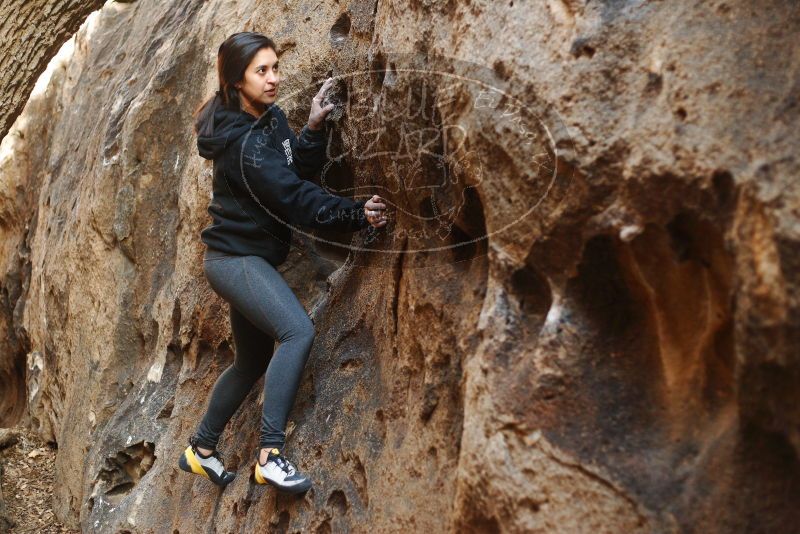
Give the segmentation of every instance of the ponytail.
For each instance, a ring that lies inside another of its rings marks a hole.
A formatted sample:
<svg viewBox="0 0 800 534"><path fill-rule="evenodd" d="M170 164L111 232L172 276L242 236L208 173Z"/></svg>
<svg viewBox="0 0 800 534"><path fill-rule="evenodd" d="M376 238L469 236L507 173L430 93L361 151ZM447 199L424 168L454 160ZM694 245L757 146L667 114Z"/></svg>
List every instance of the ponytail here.
<svg viewBox="0 0 800 534"><path fill-rule="evenodd" d="M194 113L194 131L196 135L206 137L213 135L214 119L214 115L216 111L223 103L221 96L221 92L218 90L215 95L204 102Z"/></svg>

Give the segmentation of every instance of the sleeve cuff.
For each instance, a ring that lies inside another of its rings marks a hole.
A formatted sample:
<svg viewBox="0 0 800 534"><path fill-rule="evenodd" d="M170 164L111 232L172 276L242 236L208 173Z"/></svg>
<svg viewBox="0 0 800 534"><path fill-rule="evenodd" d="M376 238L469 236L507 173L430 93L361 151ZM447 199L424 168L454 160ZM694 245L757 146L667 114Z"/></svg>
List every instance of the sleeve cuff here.
<svg viewBox="0 0 800 534"><path fill-rule="evenodd" d="M320 142L324 140L326 136L326 130L324 125L318 130L311 130L306 123L301 132L301 136L304 136L309 142L314 143Z"/></svg>
<svg viewBox="0 0 800 534"><path fill-rule="evenodd" d="M353 209L355 218L355 225L358 230L368 227L370 224L366 217L363 209L366 202L366 200L360 200L355 202Z"/></svg>

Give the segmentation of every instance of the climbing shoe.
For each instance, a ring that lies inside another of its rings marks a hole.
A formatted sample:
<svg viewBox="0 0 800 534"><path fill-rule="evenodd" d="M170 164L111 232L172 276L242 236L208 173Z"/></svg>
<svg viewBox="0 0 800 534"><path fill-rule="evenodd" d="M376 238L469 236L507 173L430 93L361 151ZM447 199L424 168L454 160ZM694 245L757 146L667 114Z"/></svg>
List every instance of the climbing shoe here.
<svg viewBox="0 0 800 534"><path fill-rule="evenodd" d="M282 491L290 493L301 493L307 491L312 485L311 480L305 475L297 471L297 469L290 460L280 453L279 449L273 447L269 452L265 465L260 463L260 459L257 454L255 469L255 481L260 484L269 484Z"/></svg>
<svg viewBox="0 0 800 534"><path fill-rule="evenodd" d="M179 459L179 467L186 472L198 474L210 480L215 484L224 488L228 484L235 478L237 473L225 470L222 456L219 451L215 451L209 456L204 458L198 450L195 437L190 437L189 441L190 445L183 452Z"/></svg>

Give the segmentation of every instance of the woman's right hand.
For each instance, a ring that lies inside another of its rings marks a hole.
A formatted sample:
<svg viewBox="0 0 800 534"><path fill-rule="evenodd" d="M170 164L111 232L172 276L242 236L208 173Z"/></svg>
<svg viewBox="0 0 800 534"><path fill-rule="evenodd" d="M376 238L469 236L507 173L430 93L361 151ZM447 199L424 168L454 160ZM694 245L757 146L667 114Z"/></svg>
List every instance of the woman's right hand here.
<svg viewBox="0 0 800 534"><path fill-rule="evenodd" d="M373 227L378 228L385 226L388 222L387 217L385 213L386 205L382 203L383 199L377 195L373 195L371 199L367 200L364 206L364 210L368 221Z"/></svg>

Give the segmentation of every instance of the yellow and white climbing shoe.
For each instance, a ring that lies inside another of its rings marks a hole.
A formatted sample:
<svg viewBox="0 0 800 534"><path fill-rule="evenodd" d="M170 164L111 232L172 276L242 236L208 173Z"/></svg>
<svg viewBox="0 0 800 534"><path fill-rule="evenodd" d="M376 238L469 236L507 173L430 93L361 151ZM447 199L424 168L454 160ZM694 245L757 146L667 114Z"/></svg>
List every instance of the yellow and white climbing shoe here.
<svg viewBox="0 0 800 534"><path fill-rule="evenodd" d="M228 484L235 478L237 473L225 470L222 456L218 451L214 451L211 455L204 457L197 449L197 445L194 437L190 437L189 441L190 445L183 452L179 459L179 467L186 472L198 474L210 480L215 484L224 488Z"/></svg>
<svg viewBox="0 0 800 534"><path fill-rule="evenodd" d="M284 492L293 493L301 493L307 491L312 485L310 478L298 471L291 461L281 454L279 449L273 448L269 451L266 463L262 465L258 457L256 458L255 473L255 481L260 484L269 484Z"/></svg>

